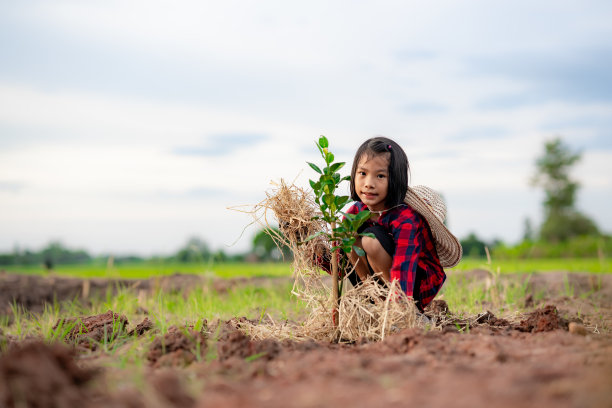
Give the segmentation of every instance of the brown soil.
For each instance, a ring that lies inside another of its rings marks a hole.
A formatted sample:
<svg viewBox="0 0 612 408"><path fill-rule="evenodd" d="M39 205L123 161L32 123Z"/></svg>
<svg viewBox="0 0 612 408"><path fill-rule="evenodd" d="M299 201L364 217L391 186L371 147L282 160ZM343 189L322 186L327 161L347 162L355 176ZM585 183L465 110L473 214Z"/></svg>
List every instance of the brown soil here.
<svg viewBox="0 0 612 408"><path fill-rule="evenodd" d="M91 396L85 388L94 375L94 371L78 367L73 357L73 352L65 346L58 344L49 346L39 342L28 342L21 346L14 347L0 358L0 406L7 407L64 407L79 406L90 401Z"/></svg>
<svg viewBox="0 0 612 408"><path fill-rule="evenodd" d="M559 316L557 309L554 305L548 305L541 309L538 309L528 314L525 319L522 320L518 326L517 329L524 332L530 332L534 333L541 332L550 331L558 329L568 329L568 323L566 320Z"/></svg>
<svg viewBox="0 0 612 408"><path fill-rule="evenodd" d="M217 353L219 361L224 361L232 358L243 359L263 359L268 360L272 359L278 355L281 349L280 344L276 341L270 339L266 339L258 341L253 341L247 336L233 326L231 321L225 323L220 336L217 342Z"/></svg>
<svg viewBox="0 0 612 408"><path fill-rule="evenodd" d="M612 279L607 275L598 280L596 291L588 280L572 279L576 284L570 297L566 287L559 293L542 293L542 285L554 284L552 277L531 276L533 310L519 317L507 315L502 318L487 310L475 316L459 318L452 313L453 307L438 299L426 312L431 318L445 322L443 330L408 329L389 336L382 342L361 341L354 344L333 344L310 341L254 340L234 328L236 320L213 324L197 331L192 327L171 327L165 335L155 334L149 349L142 354L148 361L143 385L105 388L101 379L125 376L115 364L107 367L98 375L81 365L85 362L63 346L13 340L0 359L0 406L165 407L304 407L350 406L360 407L422 405L430 406L571 407L611 407L612 403L612 337L609 330L612 319ZM110 311L103 315L80 318L81 334L72 333L74 341L113 323L124 328L128 320ZM147 318L130 333L135 337L152 329L152 323ZM568 322L577 323L584 330L568 332ZM560 273L557 278L567 282Z"/></svg>
<svg viewBox="0 0 612 408"><path fill-rule="evenodd" d="M235 359L200 367L200 375L206 380L199 406L262 406L271 407L294 406L404 406L408 405L447 406L609 406L612 396L609 386L612 376L612 349L609 341L590 340L561 331L531 334L514 331L506 335L497 335L486 329L473 331L468 334L429 332L411 329L392 336L382 342L353 346L324 345L308 351L282 349L275 359L249 361Z"/></svg>
<svg viewBox="0 0 612 408"><path fill-rule="evenodd" d="M146 332L153 329L154 325L152 321L151 321L146 317L145 317L142 322L138 324L135 328L129 331L128 334L130 336L135 336L133 335L139 336L143 335Z"/></svg>
<svg viewBox="0 0 612 408"><path fill-rule="evenodd" d="M124 334L128 321L126 317L110 311L103 314L83 317L76 317L65 319L61 319L53 326L53 330L57 330L59 326L70 329L67 334L66 340L78 344L83 347L95 350L99 342L111 343L119 334Z"/></svg>
<svg viewBox="0 0 612 408"><path fill-rule="evenodd" d="M154 368L171 366L178 367L186 366L197 360L201 360L206 355L207 347L207 337L205 333L196 331L191 328L185 328L181 329L175 326L171 326L165 335L157 337L150 346L147 358Z"/></svg>
<svg viewBox="0 0 612 408"><path fill-rule="evenodd" d="M180 377L176 371L163 369L155 372L150 379L151 386L156 390L156 393L164 403L160 405L181 408L190 408L194 406L196 402L195 398L189 395L181 381Z"/></svg>

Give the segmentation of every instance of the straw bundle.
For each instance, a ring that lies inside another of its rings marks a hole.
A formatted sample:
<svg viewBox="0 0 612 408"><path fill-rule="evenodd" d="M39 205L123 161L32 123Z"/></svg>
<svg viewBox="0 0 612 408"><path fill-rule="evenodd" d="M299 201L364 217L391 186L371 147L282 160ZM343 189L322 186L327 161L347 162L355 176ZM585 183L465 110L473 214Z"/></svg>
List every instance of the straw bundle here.
<svg viewBox="0 0 612 408"><path fill-rule="evenodd" d="M325 257L329 258L331 245L322 235L305 243L306 238L320 231L329 231L327 223L315 218L319 213L311 194L292 184L288 186L282 179L272 191L266 193L266 199L248 210L241 210L252 215L256 223L269 228L268 214L270 210L278 222L282 235L268 229L277 245L287 245L294 255L293 268L295 280L292 293L305 302L310 313L302 325L290 327L289 325L278 326L272 322L274 327L255 327L267 325L245 323L241 328L256 338L268 337L302 339L308 338L324 341L345 341L352 342L362 339L374 341L383 339L388 333L417 325L414 302L398 288L397 282L392 282L388 290L370 279L357 287L351 287L344 291L338 306L339 314L339 321L337 326L333 324L332 316L334 307L331 294L331 286L328 279L323 279L318 263Z"/></svg>

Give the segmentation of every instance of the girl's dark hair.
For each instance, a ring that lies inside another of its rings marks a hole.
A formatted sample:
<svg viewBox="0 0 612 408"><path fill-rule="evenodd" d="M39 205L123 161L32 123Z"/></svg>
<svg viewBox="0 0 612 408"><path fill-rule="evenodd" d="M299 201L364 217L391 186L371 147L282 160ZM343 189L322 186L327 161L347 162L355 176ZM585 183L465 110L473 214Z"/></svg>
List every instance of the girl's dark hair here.
<svg viewBox="0 0 612 408"><path fill-rule="evenodd" d="M355 201L361 201L355 189L355 175L359 161L364 155L369 158L382 154L389 153L389 163L388 172L389 176L388 183L388 190L385 204L389 207L397 205L404 201L408 186L409 180L409 165L407 157L403 149L395 142L388 138L379 136L366 140L358 149L355 155L351 172L350 189L351 199Z"/></svg>

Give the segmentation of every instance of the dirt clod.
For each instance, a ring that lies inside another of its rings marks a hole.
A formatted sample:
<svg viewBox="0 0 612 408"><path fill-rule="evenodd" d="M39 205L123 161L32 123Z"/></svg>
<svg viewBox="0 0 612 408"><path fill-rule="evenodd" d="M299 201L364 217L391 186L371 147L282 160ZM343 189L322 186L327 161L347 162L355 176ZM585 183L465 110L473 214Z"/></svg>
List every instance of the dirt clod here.
<svg viewBox="0 0 612 408"><path fill-rule="evenodd" d="M526 318L520 322L517 328L519 331L536 333L550 331L558 329L567 329L568 325L567 321L560 316L559 315L557 309L554 305L549 305L538 309L528 314Z"/></svg>
<svg viewBox="0 0 612 408"><path fill-rule="evenodd" d="M206 355L207 347L207 336L203 333L190 328L186 328L180 329L175 326L171 326L166 334L162 336L158 336L151 345L147 357L148 361L155 367L174 366L172 367L186 366L201 358Z"/></svg>
<svg viewBox="0 0 612 408"><path fill-rule="evenodd" d="M55 344L49 345L39 342L30 342L13 348L5 353L0 359L0 406L9 407L23 406L40 407L59 407L82 406L88 399L84 386L94 377L96 371L80 368L75 364L72 351L62 344Z"/></svg>
<svg viewBox="0 0 612 408"><path fill-rule="evenodd" d="M222 334L217 343L217 347L218 357L220 361L226 360L232 357L236 357L242 359L250 357L255 357L259 359L271 360L277 356L281 350L281 346L276 340L268 339L254 341L249 337L239 330L232 327L227 323L223 330Z"/></svg>
<svg viewBox="0 0 612 408"><path fill-rule="evenodd" d="M146 317L145 317L143 321L140 323L133 329L128 332L128 335L131 336L135 335L140 336L154 327L153 322Z"/></svg>
<svg viewBox="0 0 612 408"><path fill-rule="evenodd" d="M478 317L475 322L481 324L487 324L490 326L498 326L496 327L503 326L509 326L510 324L506 319L498 318L491 312L490 311L486 311L486 312L478 316Z"/></svg>
<svg viewBox="0 0 612 408"><path fill-rule="evenodd" d="M70 329L65 337L66 340L73 341L81 346L95 350L99 342L112 342L118 335L123 334L128 323L127 319L124 315L120 315L110 310L103 314L83 317L76 317L58 320L52 330L60 330L63 328Z"/></svg>
<svg viewBox="0 0 612 408"><path fill-rule="evenodd" d="M425 313L429 315L446 315L450 313L449 308L449 307L446 301L439 299L434 299L425 309Z"/></svg>

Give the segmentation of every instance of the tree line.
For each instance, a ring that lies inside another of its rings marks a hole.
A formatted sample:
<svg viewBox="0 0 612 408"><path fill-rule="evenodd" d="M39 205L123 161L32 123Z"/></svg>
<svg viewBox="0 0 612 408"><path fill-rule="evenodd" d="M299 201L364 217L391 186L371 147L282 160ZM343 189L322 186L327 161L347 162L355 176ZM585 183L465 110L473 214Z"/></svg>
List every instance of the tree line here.
<svg viewBox="0 0 612 408"><path fill-rule="evenodd" d="M543 190L545 197L542 204L544 215L542 224L535 229L529 219L525 219L523 239L517 245L508 246L499 239L488 242L481 239L473 232L461 240L465 256L484 257L486 246L498 257L561 257L565 256L584 257L600 256L612 254L612 238L601 232L594 221L575 207L576 197L580 186L579 182L571 178L570 172L572 168L581 158L581 153L573 150L558 137L545 142L543 154L535 161L535 172L530 184ZM154 258L174 262L197 262L278 261L291 259L291 254L287 247L278 247L271 237L271 233L279 234L277 227L272 230L262 229L257 232L252 240L250 251L238 254L228 254L222 250L212 250L205 240L195 237L191 238L175 253L169 256ZM53 241L40 251L22 250L17 248L10 253L0 254L0 265L32 265L41 264L50 269L57 264L80 264L92 262L101 259L107 259L109 255L94 257L82 249L75 250L67 248L58 241ZM137 256L114 256L114 263L145 261L147 259Z"/></svg>
<svg viewBox="0 0 612 408"><path fill-rule="evenodd" d="M222 250L212 250L205 240L197 237L192 237L175 253L168 256L155 256L151 258L147 258L134 255L118 256L108 254L93 256L83 249L72 249L67 247L59 241L53 241L39 251L34 251L27 249L23 250L17 247L11 253L0 253L0 266L21 265L42 265L47 269L52 269L56 265L85 264L99 261L104 263L112 255L114 264L141 262L155 259L169 262L190 263L229 262L238 262L249 261L253 262L270 261L280 261L291 258L290 251L285 247L278 249L266 230L259 230L252 241L251 249L245 252L236 254L229 254Z"/></svg>

